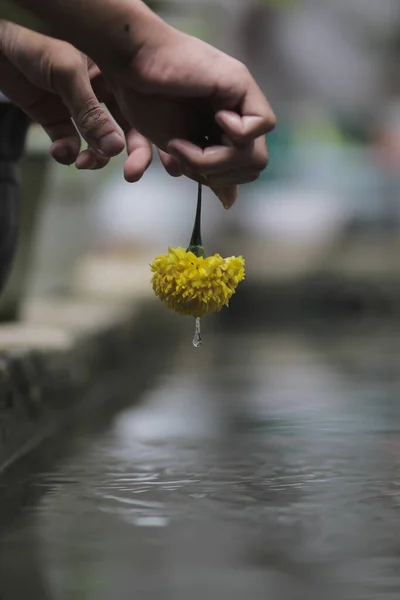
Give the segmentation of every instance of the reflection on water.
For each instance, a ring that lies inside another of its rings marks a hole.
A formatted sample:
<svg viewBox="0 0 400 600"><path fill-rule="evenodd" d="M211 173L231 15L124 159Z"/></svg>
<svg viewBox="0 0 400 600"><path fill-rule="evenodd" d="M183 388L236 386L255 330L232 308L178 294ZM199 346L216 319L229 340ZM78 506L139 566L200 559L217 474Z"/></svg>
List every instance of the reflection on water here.
<svg viewBox="0 0 400 600"><path fill-rule="evenodd" d="M4 530L0 543L0 597L4 600L28 598L40 600L211 599L327 600L396 599L400 597L399 541L400 457L399 348L394 334L310 337L299 333L207 334L207 343L201 351L188 348L186 339L175 357L175 368L147 392L140 405L116 416L105 431L81 430L72 437L67 452L49 469L25 477L25 505L11 525Z"/></svg>

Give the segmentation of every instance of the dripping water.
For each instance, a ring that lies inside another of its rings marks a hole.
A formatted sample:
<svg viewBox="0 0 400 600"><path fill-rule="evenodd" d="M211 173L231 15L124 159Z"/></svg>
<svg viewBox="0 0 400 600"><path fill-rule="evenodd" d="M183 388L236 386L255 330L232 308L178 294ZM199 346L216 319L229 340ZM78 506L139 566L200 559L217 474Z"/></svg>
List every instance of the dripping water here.
<svg viewBox="0 0 400 600"><path fill-rule="evenodd" d="M200 322L200 318L196 318L196 323L195 334L193 340L193 345L196 349L202 345L201 328Z"/></svg>

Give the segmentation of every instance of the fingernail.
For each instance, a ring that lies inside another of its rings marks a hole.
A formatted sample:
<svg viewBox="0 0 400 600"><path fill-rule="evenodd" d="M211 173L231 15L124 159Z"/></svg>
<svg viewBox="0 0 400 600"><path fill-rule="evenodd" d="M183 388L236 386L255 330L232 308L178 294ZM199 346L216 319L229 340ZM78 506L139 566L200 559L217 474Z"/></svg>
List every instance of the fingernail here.
<svg viewBox="0 0 400 600"><path fill-rule="evenodd" d="M112 132L101 138L98 144L98 148L105 156L109 157L114 156L118 154L122 151L124 147L124 143L122 137L116 132Z"/></svg>

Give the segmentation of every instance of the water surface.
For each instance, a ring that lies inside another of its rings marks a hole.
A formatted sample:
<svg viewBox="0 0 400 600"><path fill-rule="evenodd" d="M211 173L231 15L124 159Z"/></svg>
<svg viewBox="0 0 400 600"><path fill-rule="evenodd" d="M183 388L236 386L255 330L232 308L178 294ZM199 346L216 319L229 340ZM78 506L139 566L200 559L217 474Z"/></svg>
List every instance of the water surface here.
<svg viewBox="0 0 400 600"><path fill-rule="evenodd" d="M20 477L21 508L4 528L0 540L0 600L32 599L36 600L227 599L312 600L400 599L400 394L399 347L395 332L311 335L298 332L211 333L205 329L202 349L191 348L191 334L175 355L173 370L157 378L138 404L116 415L106 427L89 424L70 433L61 453Z"/></svg>

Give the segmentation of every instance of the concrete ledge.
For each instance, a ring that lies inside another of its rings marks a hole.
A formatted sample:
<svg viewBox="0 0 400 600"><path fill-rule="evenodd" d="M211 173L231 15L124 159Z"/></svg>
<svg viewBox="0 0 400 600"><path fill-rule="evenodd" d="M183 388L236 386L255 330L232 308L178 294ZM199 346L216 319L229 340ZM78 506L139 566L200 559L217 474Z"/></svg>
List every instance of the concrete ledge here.
<svg viewBox="0 0 400 600"><path fill-rule="evenodd" d="M135 374L141 378L145 372L154 377L159 367L168 355L168 342L177 338L178 319L166 319L166 311L152 296L148 282L134 293L118 295L115 277L112 297L103 297L99 294L85 294L81 291L78 297L66 299L48 299L29 302L26 308L23 323L0 326L0 471L43 438L53 434L72 410L83 405L94 385L100 386L112 376L135 378ZM128 397L130 387L126 386Z"/></svg>

